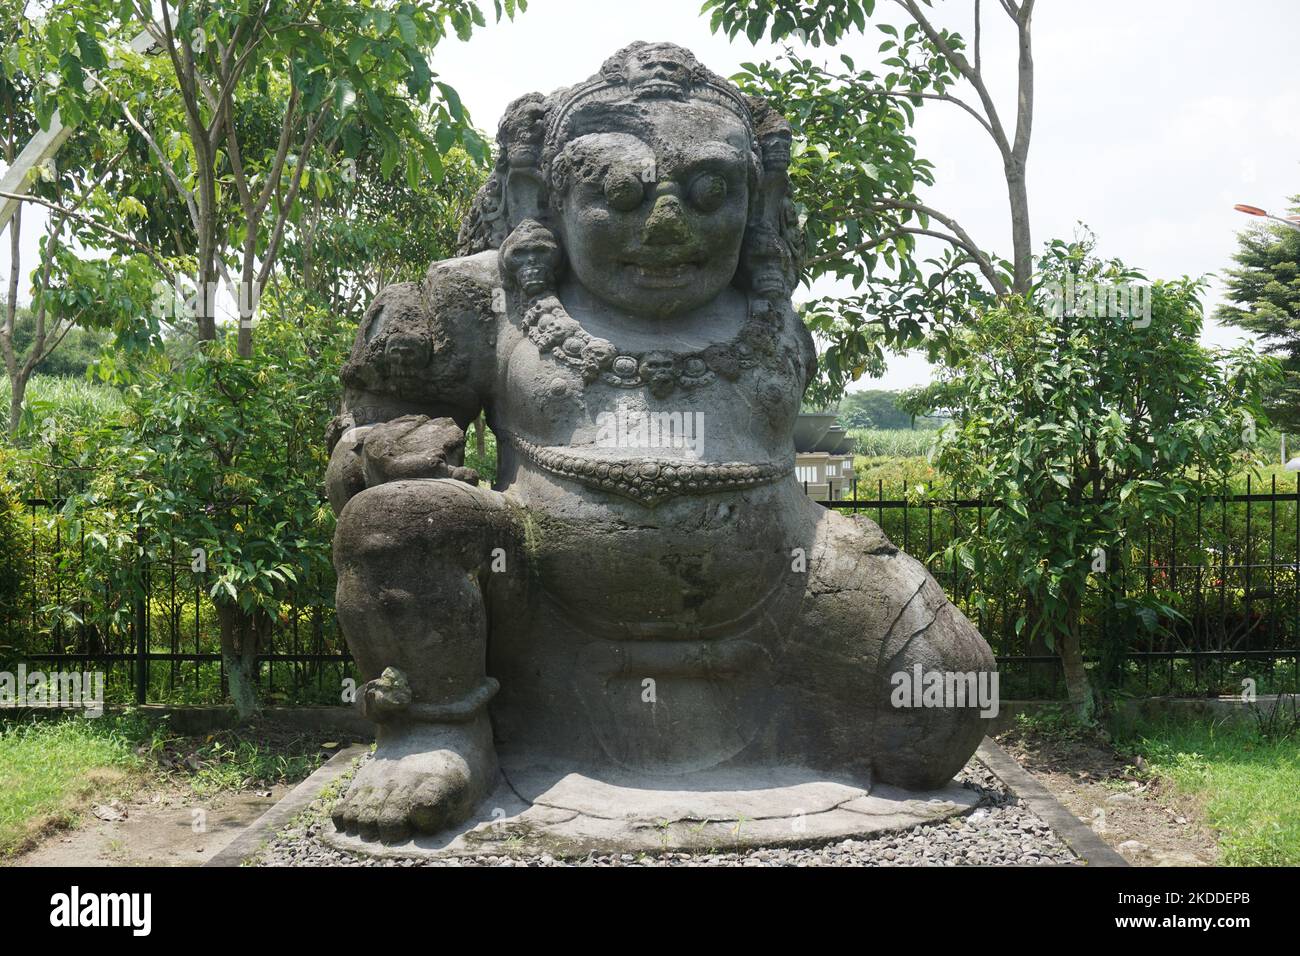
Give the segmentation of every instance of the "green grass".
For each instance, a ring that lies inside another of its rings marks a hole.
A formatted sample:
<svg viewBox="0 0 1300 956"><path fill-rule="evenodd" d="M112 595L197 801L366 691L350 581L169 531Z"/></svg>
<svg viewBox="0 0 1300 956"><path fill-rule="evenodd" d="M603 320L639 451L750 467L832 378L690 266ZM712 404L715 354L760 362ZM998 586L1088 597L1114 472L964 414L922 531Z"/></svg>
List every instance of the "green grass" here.
<svg viewBox="0 0 1300 956"><path fill-rule="evenodd" d="M859 455L874 458L881 457L892 458L923 457L927 455L938 435L938 429L919 429L915 430L893 429L850 429L850 434L857 441L856 450Z"/></svg>
<svg viewBox="0 0 1300 956"><path fill-rule="evenodd" d="M166 721L125 713L90 719L75 717L0 721L0 858L22 851L51 830L75 825L90 804L130 793L148 776L187 788L200 800L220 792L267 788L278 783L294 783L305 778L338 749L321 747L324 734L302 734L259 725L195 737L171 734Z"/></svg>
<svg viewBox="0 0 1300 956"><path fill-rule="evenodd" d="M40 375L30 378L25 396L36 433L41 434L46 431L42 424L48 419L53 419L56 428L78 427L115 416L121 412L123 405L121 393L113 387L73 377ZM10 390L7 377L0 374L0 426L7 431Z"/></svg>
<svg viewBox="0 0 1300 956"><path fill-rule="evenodd" d="M22 850L45 831L75 823L91 797L126 790L134 776L143 770L144 762L135 752L132 729L109 717L94 719L75 717L69 719L25 721L0 724L0 858Z"/></svg>
<svg viewBox="0 0 1300 956"><path fill-rule="evenodd" d="M1178 792L1194 799L1203 809L1205 819L1219 834L1221 862L1228 865L1300 866L1300 733L1266 735L1256 725L1172 721L1145 725L1135 729L1123 746L1144 757L1154 774L1170 782Z"/></svg>
<svg viewBox="0 0 1300 956"><path fill-rule="evenodd" d="M215 739L197 748L195 755L200 762L200 769L187 781L196 795L201 798L220 792L241 790L255 785L265 785L277 782L295 782L309 776L322 762L319 747L308 753L272 753L247 739Z"/></svg>

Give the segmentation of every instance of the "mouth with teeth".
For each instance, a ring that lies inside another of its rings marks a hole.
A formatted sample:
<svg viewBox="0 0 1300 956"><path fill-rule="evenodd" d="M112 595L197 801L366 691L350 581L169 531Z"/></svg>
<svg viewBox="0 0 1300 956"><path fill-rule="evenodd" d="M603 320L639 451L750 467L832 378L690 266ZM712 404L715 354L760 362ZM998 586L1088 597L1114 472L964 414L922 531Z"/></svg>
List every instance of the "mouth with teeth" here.
<svg viewBox="0 0 1300 956"><path fill-rule="evenodd" d="M645 79L636 85L635 95L640 98L660 98L683 99L683 93L682 84L662 78Z"/></svg>
<svg viewBox="0 0 1300 956"><path fill-rule="evenodd" d="M635 284L647 288L676 288L690 284L694 281L699 268L698 263L687 261L688 262L648 264L630 262L625 264L625 268L629 271Z"/></svg>
<svg viewBox="0 0 1300 956"><path fill-rule="evenodd" d="M543 267L529 267L521 270L519 274L520 285L526 294L536 294L547 288L550 283L549 270Z"/></svg>

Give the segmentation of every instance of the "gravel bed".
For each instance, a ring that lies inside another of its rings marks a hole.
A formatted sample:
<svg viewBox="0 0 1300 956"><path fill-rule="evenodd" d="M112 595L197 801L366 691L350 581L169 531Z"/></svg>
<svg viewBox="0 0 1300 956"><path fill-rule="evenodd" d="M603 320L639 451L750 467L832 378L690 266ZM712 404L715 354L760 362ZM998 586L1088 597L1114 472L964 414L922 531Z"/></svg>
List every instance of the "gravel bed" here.
<svg viewBox="0 0 1300 956"><path fill-rule="evenodd" d="M727 866L863 866L1076 865L1080 861L1043 821L1033 814L974 757L957 777L964 785L980 793L981 801L971 815L864 840L850 839L810 848L756 848L743 852L592 855L581 859L558 859L546 854L536 857L479 856L445 860L394 860L355 855L326 846L316 835L331 825L324 800L320 800L266 845L252 865L281 866L368 866L391 867L440 866Z"/></svg>

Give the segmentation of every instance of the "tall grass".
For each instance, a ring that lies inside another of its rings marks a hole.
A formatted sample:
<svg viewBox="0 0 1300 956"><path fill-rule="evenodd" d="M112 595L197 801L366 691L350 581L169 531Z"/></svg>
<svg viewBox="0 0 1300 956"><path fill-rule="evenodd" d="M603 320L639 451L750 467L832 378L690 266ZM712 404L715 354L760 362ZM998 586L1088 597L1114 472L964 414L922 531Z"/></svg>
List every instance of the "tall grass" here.
<svg viewBox="0 0 1300 956"><path fill-rule="evenodd" d="M26 849L53 830L76 825L91 804L130 794L145 780L165 778L185 787L201 800L220 793L301 781L330 756L337 744L322 745L323 733L289 734L267 724L191 737L172 734L164 720L125 711L91 719L78 716L37 716L0 721L0 859Z"/></svg>
<svg viewBox="0 0 1300 956"><path fill-rule="evenodd" d="M59 376L34 375L29 382L25 396L32 430L38 434L46 430L45 422L51 421L58 427L96 422L119 414L124 406L121 395L115 388L81 379ZM11 390L8 377L0 374L0 426L7 434L9 427L9 406Z"/></svg>
<svg viewBox="0 0 1300 956"><path fill-rule="evenodd" d="M924 457L928 454L938 435L938 429L905 430L901 429L851 429L850 433L857 443L856 451L858 455L873 458L885 457L892 458Z"/></svg>
<svg viewBox="0 0 1300 956"><path fill-rule="evenodd" d="M143 768L143 761L135 754L130 735L111 718L90 719L75 717L68 719L24 721L0 725L0 857L22 850L46 831L75 823L90 799L126 789L131 778Z"/></svg>

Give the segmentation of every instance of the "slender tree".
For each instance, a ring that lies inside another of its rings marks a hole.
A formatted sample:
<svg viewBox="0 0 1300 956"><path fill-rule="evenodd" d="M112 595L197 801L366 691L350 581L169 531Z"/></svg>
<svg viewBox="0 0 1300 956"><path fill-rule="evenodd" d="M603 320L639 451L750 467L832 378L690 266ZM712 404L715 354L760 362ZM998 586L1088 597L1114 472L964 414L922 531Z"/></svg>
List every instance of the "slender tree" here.
<svg viewBox="0 0 1300 956"><path fill-rule="evenodd" d="M10 59L33 78L32 114L44 128L57 108L62 121L98 131L124 124L146 149L157 193L143 209L155 232L181 208L186 220L175 234L175 263L167 263L154 247L155 278L169 285L171 300L192 298L191 320L204 349L193 359L201 368L256 359L252 330L257 307L289 241L303 244L305 195L328 192L339 159L374 153L381 180L401 173L410 189L444 176L444 156L457 147L480 162L487 158L487 145L471 125L454 89L436 78L429 63L436 46L452 35L465 40L487 21L473 0L183 0L158 7L142 0L54 0L42 21L28 24ZM234 700L243 714L255 707L257 662L277 596L231 566L222 569L211 592L221 622L223 654ZM254 532L228 489L258 445L255 436L237 431L209 444L218 490L211 491L212 524L231 549ZM194 382L217 391L203 400L228 408L213 421L251 421L259 397L256 369L243 367L195 375ZM232 295L240 312L236 351L209 347L219 336L215 294L220 283ZM498 20L525 8L524 0L493 0ZM31 198L76 222L81 214L57 199ZM154 38L152 49L137 54L126 43L144 29ZM100 232L99 245L138 242L121 230ZM174 279L181 269L192 278L189 294ZM135 374L125 361L114 371L126 382ZM140 296L135 309L159 311L147 296ZM114 207L113 196L96 195L101 209ZM199 471L172 471L174 481ZM67 282L59 291L70 296L76 285ZM269 297L279 305L291 300L282 294Z"/></svg>
<svg viewBox="0 0 1300 956"><path fill-rule="evenodd" d="M1227 270L1226 301L1215 313L1219 321L1235 325L1259 336L1264 348L1281 359L1285 376L1266 398L1270 419L1291 433L1300 432L1300 231L1279 225L1254 227L1239 236L1239 251L1233 256L1238 268ZM1292 197L1291 213L1300 213L1300 196Z"/></svg>
<svg viewBox="0 0 1300 956"><path fill-rule="evenodd" d="M809 281L827 274L854 281L856 293L813 301L805 313L811 327L831 342L823 357L829 397L879 363L883 347L942 346L950 328L965 319L974 303L1011 293L1027 294L1034 279L1027 171L1034 112L1033 0L997 0L996 9L1015 36L1018 53L1016 97L1011 109L999 103L990 85L983 55L984 19L981 0L973 3L972 42L937 23L930 0L891 0L909 22L902 29L880 22L882 71L860 68L846 55L839 58L845 70L830 70L790 51L773 63L745 64L741 82L773 98L794 120L795 132L809 148L810 159L791 174L811 242L807 262ZM933 184L931 165L918 155L910 131L917 107L934 101L962 111L987 134L1003 166L1012 243L1010 262L997 258L953 214L925 202L916 189ZM774 42L796 36L817 47L834 46L852 32L864 33L879 11L875 0L705 0L712 28L734 38L743 32L753 43L765 35ZM914 252L920 236L940 240L948 251L937 258L918 263Z"/></svg>

